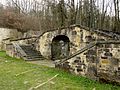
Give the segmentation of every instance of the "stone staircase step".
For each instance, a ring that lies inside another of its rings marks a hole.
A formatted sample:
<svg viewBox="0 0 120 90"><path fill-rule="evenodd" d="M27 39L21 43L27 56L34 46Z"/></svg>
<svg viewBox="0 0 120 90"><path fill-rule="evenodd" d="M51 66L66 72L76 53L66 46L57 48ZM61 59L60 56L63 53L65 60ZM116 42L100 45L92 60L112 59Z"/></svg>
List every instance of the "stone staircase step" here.
<svg viewBox="0 0 120 90"><path fill-rule="evenodd" d="M32 46L28 45L21 45L20 47L22 48L27 55L26 58L26 60L30 61L37 60L44 60L44 58L39 51L33 49Z"/></svg>

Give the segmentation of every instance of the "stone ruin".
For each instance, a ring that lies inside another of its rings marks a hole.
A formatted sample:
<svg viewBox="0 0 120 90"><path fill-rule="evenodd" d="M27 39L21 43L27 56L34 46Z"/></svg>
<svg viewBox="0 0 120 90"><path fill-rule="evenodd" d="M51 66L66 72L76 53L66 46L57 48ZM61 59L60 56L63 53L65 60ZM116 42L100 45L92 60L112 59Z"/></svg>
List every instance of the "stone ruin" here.
<svg viewBox="0 0 120 90"><path fill-rule="evenodd" d="M120 39L120 34L118 33L114 33L106 31L100 30L90 30L89 28L83 27L79 25L73 25L75 26L68 27L61 29L53 30L45 33L40 37L39 42L40 47L39 50L43 56L47 58L55 61L56 67L72 73L78 75L86 76L87 77L95 80L99 80L108 82L119 83L120 85Z"/></svg>
<svg viewBox="0 0 120 90"><path fill-rule="evenodd" d="M80 25L72 25L72 26L50 30L36 37L31 37L18 39L12 40L8 39L3 42L7 42L4 46L7 53L9 55L13 57L22 58L26 60L32 60L36 59L36 58L32 58L33 56L32 54L34 53L34 56L43 56L45 58L43 59L53 60L55 63L56 68L59 68L74 74L87 77L96 80L120 84L120 33L104 30L93 30L86 27L84 27ZM29 46L33 44L34 42L34 49L33 49ZM38 59L36 60L41 60L41 58L37 58ZM25 52L25 50L26 46L27 48Z"/></svg>

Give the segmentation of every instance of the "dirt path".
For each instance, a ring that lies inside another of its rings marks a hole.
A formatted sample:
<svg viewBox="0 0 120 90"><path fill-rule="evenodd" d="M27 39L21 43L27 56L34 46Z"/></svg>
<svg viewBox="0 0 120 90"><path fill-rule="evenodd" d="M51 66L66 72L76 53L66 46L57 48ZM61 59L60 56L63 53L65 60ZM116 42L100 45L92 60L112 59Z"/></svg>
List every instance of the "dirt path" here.
<svg viewBox="0 0 120 90"><path fill-rule="evenodd" d="M55 67L54 62L50 60L42 60L38 61L27 61L28 63L32 63L40 65L42 65L50 67Z"/></svg>

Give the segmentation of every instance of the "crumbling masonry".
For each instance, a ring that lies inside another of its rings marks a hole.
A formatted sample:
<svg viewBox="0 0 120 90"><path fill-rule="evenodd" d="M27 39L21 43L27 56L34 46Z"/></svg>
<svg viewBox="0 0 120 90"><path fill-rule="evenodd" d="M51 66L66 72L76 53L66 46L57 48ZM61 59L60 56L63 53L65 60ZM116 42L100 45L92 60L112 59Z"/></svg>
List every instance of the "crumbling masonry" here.
<svg viewBox="0 0 120 90"><path fill-rule="evenodd" d="M22 58L26 60L40 60L45 58L49 60L53 60L55 62L55 66L58 68L65 69L63 70L68 71L74 74L83 76L88 77L95 80L103 80L109 82L114 82L120 84L120 37L120 33L111 32L104 30L92 30L88 28L78 25L74 25L72 26L66 27L52 30L45 32L41 35L36 37L16 39L14 40L7 39L3 41L3 45L8 55L12 56L13 57Z"/></svg>
<svg viewBox="0 0 120 90"><path fill-rule="evenodd" d="M55 60L57 69L58 68L60 68L75 74L84 76L88 77L92 79L103 80L111 82L116 82L120 83L120 43L119 38L120 34L116 33L109 32L101 30L91 30L87 28L83 27L79 25L75 25L73 26L61 29L55 30L48 32L44 33L40 38L39 43L40 47L39 50L43 56L49 59Z"/></svg>

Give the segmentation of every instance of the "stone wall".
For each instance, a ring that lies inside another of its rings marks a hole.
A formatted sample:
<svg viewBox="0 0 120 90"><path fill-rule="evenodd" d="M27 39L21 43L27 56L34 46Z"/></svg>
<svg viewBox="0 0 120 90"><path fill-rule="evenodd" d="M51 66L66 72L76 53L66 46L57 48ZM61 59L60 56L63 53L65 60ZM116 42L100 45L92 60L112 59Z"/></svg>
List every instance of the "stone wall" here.
<svg viewBox="0 0 120 90"><path fill-rule="evenodd" d="M39 48L40 46L39 50L43 56L49 59L51 59L52 55L51 48L52 48L51 46L54 39L55 38L58 36L63 35L67 37L68 37L70 42L69 41L70 51L69 55L71 55L78 51L79 50L88 43L93 41L100 40L105 40L103 41L107 40L111 40L113 39L109 37L104 35L99 34L93 31L87 30L83 28L79 27L71 27L69 28L58 30L47 32L40 37L39 42Z"/></svg>
<svg viewBox="0 0 120 90"><path fill-rule="evenodd" d="M101 43L97 44L91 48L86 49L85 51L76 55L73 57L63 62L60 61L64 60L62 58L56 61L56 67L60 68L75 74L85 76L95 80L103 80L113 82L119 82L120 84L120 42L119 44L111 43ZM40 38L39 41L39 49L42 55L47 58L50 59L51 59L52 55L51 49L55 47L52 47L52 44L54 40L57 37L63 36L68 37L69 41L70 50L69 54L66 58L75 54L81 50L83 49L83 47L87 48L87 46L89 46L91 42L102 41L106 41L104 42L111 41L116 41L115 38L111 37L108 35L90 30L75 26L76 27L72 27L64 29L56 30L44 33ZM66 40L62 39L60 39L64 41ZM56 47L56 51L58 50ZM59 40L58 38L58 40L57 43Z"/></svg>
<svg viewBox="0 0 120 90"><path fill-rule="evenodd" d="M2 49L2 44L4 39L8 39L9 38L14 39L22 36L22 34L15 29L1 28L0 29L0 49Z"/></svg>
<svg viewBox="0 0 120 90"><path fill-rule="evenodd" d="M106 80L110 82L112 81L113 82L119 82L120 85L120 44L103 44L102 47L99 47L98 45L98 51L97 49L98 56L97 54L99 62L97 68L98 68L98 72L97 72L100 79L101 80Z"/></svg>
<svg viewBox="0 0 120 90"><path fill-rule="evenodd" d="M96 46L95 46L92 48L70 59L65 61L66 62L61 63L57 63L56 66L58 68L60 68L66 71L68 71L77 75L80 75L88 77L95 80L103 80L107 82L115 82L120 84L120 44L100 44Z"/></svg>

